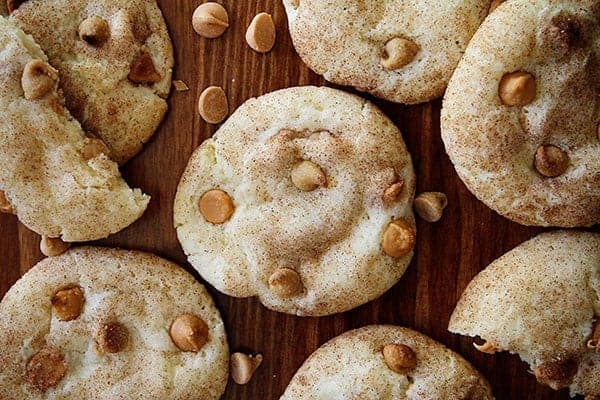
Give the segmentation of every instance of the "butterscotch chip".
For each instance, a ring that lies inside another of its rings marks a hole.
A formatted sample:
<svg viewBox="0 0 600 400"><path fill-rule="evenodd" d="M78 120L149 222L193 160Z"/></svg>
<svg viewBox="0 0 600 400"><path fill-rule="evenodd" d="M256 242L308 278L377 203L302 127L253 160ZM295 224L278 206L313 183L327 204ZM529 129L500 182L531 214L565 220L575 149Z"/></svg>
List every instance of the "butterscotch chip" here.
<svg viewBox="0 0 600 400"><path fill-rule="evenodd" d="M546 177L556 177L562 175L568 168L570 161L568 154L558 147L551 145L543 145L538 147L535 156L534 164L537 171L542 175Z"/></svg>
<svg viewBox="0 0 600 400"><path fill-rule="evenodd" d="M88 160L94 158L100 155L100 154L104 154L108 156L110 152L108 148L104 142L100 139L96 138L85 138L84 145L82 151L83 159Z"/></svg>
<svg viewBox="0 0 600 400"><path fill-rule="evenodd" d="M220 4L212 2L207 2L197 7L192 16L192 25L195 32L204 37L209 38L216 38L222 35L229 26L229 20L227 10Z"/></svg>
<svg viewBox="0 0 600 400"><path fill-rule="evenodd" d="M447 197L444 193L438 192L424 192L417 196L414 201L414 208L418 215L424 220L428 222L436 222L440 220L448 203Z"/></svg>
<svg viewBox="0 0 600 400"><path fill-rule="evenodd" d="M185 314L176 318L170 328L170 335L175 345L181 350L187 352L199 352L208 340L208 327L202 319L194 315L189 314Z"/></svg>
<svg viewBox="0 0 600 400"><path fill-rule="evenodd" d="M254 17L246 32L246 40L249 46L254 50L260 53L265 53L270 51L274 47L276 36L276 32L274 23L270 14L262 12Z"/></svg>
<svg viewBox="0 0 600 400"><path fill-rule="evenodd" d="M52 307L54 315L61 321L69 321L77 318L80 314L83 307L84 299L83 292L80 287L73 287L71 288L63 289L55 293L51 300Z"/></svg>
<svg viewBox="0 0 600 400"><path fill-rule="evenodd" d="M259 367L262 362L263 358L260 353L253 357L240 352L232 353L230 360L231 368L231 376L234 382L240 385L244 385L248 383L252 377L255 370Z"/></svg>
<svg viewBox="0 0 600 400"><path fill-rule="evenodd" d="M203 91L200 96L198 102L198 109L201 116L206 122L213 124L217 124L223 121L228 116L228 101L224 90L220 87L214 86L210 86Z"/></svg>
<svg viewBox="0 0 600 400"><path fill-rule="evenodd" d="M383 235L382 243L381 245L384 252L389 256L398 258L406 255L411 252L416 242L415 231L404 219L398 219L391 222L388 226Z"/></svg>
<svg viewBox="0 0 600 400"><path fill-rule="evenodd" d="M494 354L499 351L501 351L501 349L495 345L488 341L487 341L481 345L474 343L473 344L476 349L481 352L489 354Z"/></svg>
<svg viewBox="0 0 600 400"><path fill-rule="evenodd" d="M173 86L177 92L180 92L189 90L189 88L186 83L181 80L174 80L173 82Z"/></svg>
<svg viewBox="0 0 600 400"><path fill-rule="evenodd" d="M122 324L118 322L104 323L96 333L95 338L97 344L100 351L106 353L116 353L122 351L127 345L129 338L127 328Z"/></svg>
<svg viewBox="0 0 600 400"><path fill-rule="evenodd" d="M228 194L221 190L214 189L206 192L200 197L199 204L199 210L206 220L215 224L221 224L229 220L234 211L234 207L232 199Z"/></svg>
<svg viewBox="0 0 600 400"><path fill-rule="evenodd" d="M71 245L71 244L63 241L59 238L51 238L46 236L42 236L40 243L40 250L45 256L52 257L57 256L65 252Z"/></svg>
<svg viewBox="0 0 600 400"><path fill-rule="evenodd" d="M536 98L536 82L534 77L530 73L519 71L518 72L508 73L503 76L499 84L498 94L503 103L503 104L511 106L524 106L531 103Z"/></svg>
<svg viewBox="0 0 600 400"><path fill-rule="evenodd" d="M108 39L110 35L109 27L107 22L103 19L98 16L92 16L82 21L79 27L78 32L80 39L93 46L100 46L105 43Z"/></svg>
<svg viewBox="0 0 600 400"><path fill-rule="evenodd" d="M38 391L44 391L55 386L62 380L66 373L66 364L63 355L56 350L47 348L41 350L31 357L28 362L26 368L26 379L29 385L34 389Z"/></svg>
<svg viewBox="0 0 600 400"><path fill-rule="evenodd" d="M293 184L299 189L303 191L311 191L316 189L319 187L323 187L327 185L327 179L325 174L317 164L307 160L303 160L295 165L292 170L290 177Z"/></svg>
<svg viewBox="0 0 600 400"><path fill-rule="evenodd" d="M381 59L381 65L387 70L395 70L403 67L411 62L419 51L419 46L411 40L404 38L397 37L392 39L385 44L385 55Z"/></svg>
<svg viewBox="0 0 600 400"><path fill-rule="evenodd" d="M11 204L6 197L4 191L0 191L0 212L4 213L13 214L14 214L14 209Z"/></svg>
<svg viewBox="0 0 600 400"><path fill-rule="evenodd" d="M538 382L547 385L555 390L558 390L569 385L578 369L578 365L576 361L572 359L565 360L557 360L544 363L533 369L534 374Z"/></svg>
<svg viewBox="0 0 600 400"><path fill-rule="evenodd" d="M39 99L45 96L49 92L51 92L57 83L58 79L58 72L48 64L39 59L33 59L26 64L22 75L21 82L25 98L29 100Z"/></svg>
<svg viewBox="0 0 600 400"><path fill-rule="evenodd" d="M394 183L387 188L385 190L382 196L383 205L388 206L395 202L398 197L402 191L404 184L403 180L398 182Z"/></svg>
<svg viewBox="0 0 600 400"><path fill-rule="evenodd" d="M393 371L402 374L406 374L413 370L417 365L417 357L414 351L409 346L402 344L389 344L384 347L382 352L386 365Z"/></svg>
<svg viewBox="0 0 600 400"><path fill-rule="evenodd" d="M137 57L132 63L128 78L131 82L142 84L149 84L156 83L161 81L161 77L156 70L151 55L147 49L142 49Z"/></svg>
<svg viewBox="0 0 600 400"><path fill-rule="evenodd" d="M296 271L288 268L281 268L277 270L270 276L268 281L270 290L280 298L290 298L302 292L303 288L301 277Z"/></svg>

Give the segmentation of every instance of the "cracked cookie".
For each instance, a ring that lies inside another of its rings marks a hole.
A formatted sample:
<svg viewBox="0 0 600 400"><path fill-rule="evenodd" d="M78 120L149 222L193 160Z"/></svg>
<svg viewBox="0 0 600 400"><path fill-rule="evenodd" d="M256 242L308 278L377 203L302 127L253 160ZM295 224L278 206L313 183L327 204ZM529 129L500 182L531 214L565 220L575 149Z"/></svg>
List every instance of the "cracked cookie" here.
<svg viewBox="0 0 600 400"><path fill-rule="evenodd" d="M568 386L572 395L579 394L592 397L600 395L600 322L600 234L574 231L557 231L542 234L520 245L493 262L473 279L461 297L451 318L449 328L451 332L469 336L478 336L486 342L476 346L480 351L492 354L503 350L518 354L529 365L538 381L557 390Z"/></svg>
<svg viewBox="0 0 600 400"><path fill-rule="evenodd" d="M307 359L294 376L280 400L323 399L358 399L365 400L398 399L479 400L490 400L494 398L489 385L484 377L459 355L441 344L418 332L405 328L387 325L373 325L350 331L332 339L320 347Z"/></svg>
<svg viewBox="0 0 600 400"><path fill-rule="evenodd" d="M225 122L214 136L203 143L193 154L179 184L174 207L174 219L179 240L190 262L210 284L228 295L239 297L257 296L264 305L278 311L301 315L326 315L351 309L380 296L400 279L412 257L416 234L412 207L415 179L411 160L399 131L388 118L372 104L356 96L325 87L296 87L278 91L248 100Z"/></svg>
<svg viewBox="0 0 600 400"><path fill-rule="evenodd" d="M447 151L461 179L473 194L496 212L516 222L526 225L567 227L590 226L600 222L600 85L600 1L584 1L516 0L507 2L488 17L473 38L448 87L444 101L441 119L442 137Z"/></svg>
<svg viewBox="0 0 600 400"><path fill-rule="evenodd" d="M51 238L61 237L65 242L96 240L123 229L140 217L147 207L149 198L138 189L131 189L121 177L116 163L110 160L97 139L87 138L79 124L62 105L63 101L59 89L59 73L48 63L45 55L33 40L5 18L0 16L0 46L3 50L0 65L0 158L2 165L0 172L0 210L16 214L22 223L39 234Z"/></svg>
<svg viewBox="0 0 600 400"><path fill-rule="evenodd" d="M68 251L62 255L40 261L7 292L0 306L0 399L114 399L119 398L216 400L223 394L228 377L229 354L224 326L219 313L205 288L179 266L148 253L93 247L79 247Z"/></svg>
<svg viewBox="0 0 600 400"><path fill-rule="evenodd" d="M155 131L167 110L166 98L170 90L172 69L174 63L172 46L163 16L155 0L100 0L91 2L87 0L26 0L10 13L10 20L33 37L48 56L50 62L58 71L61 78L60 87L64 93L67 108L81 124L84 130L103 140L108 147L110 158L122 164L139 152Z"/></svg>
<svg viewBox="0 0 600 400"><path fill-rule="evenodd" d="M312 0L282 0L288 16L289 30L296 50L304 62L314 71L333 83L350 86L390 101L409 104L425 102L441 96L471 37L487 14L491 0L421 0L417 1L397 0L386 1L376 0L336 0L332 1Z"/></svg>

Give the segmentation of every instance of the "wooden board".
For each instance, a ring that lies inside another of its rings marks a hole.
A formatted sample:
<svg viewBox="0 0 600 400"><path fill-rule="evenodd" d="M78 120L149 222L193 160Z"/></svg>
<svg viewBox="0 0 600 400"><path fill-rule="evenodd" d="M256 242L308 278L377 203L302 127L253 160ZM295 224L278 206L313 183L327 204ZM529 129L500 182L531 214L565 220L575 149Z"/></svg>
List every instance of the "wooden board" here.
<svg viewBox="0 0 600 400"><path fill-rule="evenodd" d="M376 323L396 324L414 328L445 344L472 362L490 381L498 399L526 399L545 400L568 399L567 391L555 392L538 384L518 357L505 354L491 356L477 352L469 340L446 332L449 317L458 298L472 277L493 260L541 230L520 226L497 215L472 196L458 178L444 150L440 137L439 121L441 101L408 107L389 103L366 96L377 104L400 128L412 155L417 175L418 191L436 190L448 194L449 206L442 220L434 225L418 220L418 243L414 259L402 280L381 298L352 311L330 317L302 318L277 313L264 309L256 299L235 299L220 294L210 287L226 323L231 351L262 352L264 361L251 382L244 387L229 383L224 399L277 399L297 369L315 349L329 339L350 329ZM172 221L172 204L178 181L191 153L202 141L216 132L216 127L202 122L196 110L196 100L202 89L210 85L221 85L227 93L232 112L248 98L286 87L310 84L323 85L328 83L308 69L294 51L288 32L285 12L279 0L223 0L222 4L230 11L231 26L222 38L208 41L196 35L191 26L191 14L201 0L186 1L159 0L174 43L176 60L174 78L184 80L191 89L185 92L173 92L169 99L170 109L166 119L145 150L123 168L123 174L132 186L140 187L152 196L151 204L142 219L120 233L97 243L154 252L179 263L200 278L187 263L177 240ZM0 258L0 297L4 294L16 280L42 257L38 249L39 237L25 228L13 216L1 215L0 220ZM271 13L276 23L278 37L275 49L266 55L254 53L244 42L244 33L253 16L262 11Z"/></svg>

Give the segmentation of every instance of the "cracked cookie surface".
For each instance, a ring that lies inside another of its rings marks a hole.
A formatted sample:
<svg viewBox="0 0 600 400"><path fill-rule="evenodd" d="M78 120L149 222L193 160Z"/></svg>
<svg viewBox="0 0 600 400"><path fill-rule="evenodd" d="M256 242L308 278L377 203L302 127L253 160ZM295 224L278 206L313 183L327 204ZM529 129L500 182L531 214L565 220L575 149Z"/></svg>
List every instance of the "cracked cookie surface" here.
<svg viewBox="0 0 600 400"><path fill-rule="evenodd" d="M81 123L85 131L103 139L110 151L110 158L122 164L141 150L143 144L148 141L162 120L167 110L166 98L170 90L173 62L173 50L164 19L155 0L101 0L97 1L79 0L27 0L9 15L12 21L35 39L47 55L52 65L59 71L67 108Z"/></svg>
<svg viewBox="0 0 600 400"><path fill-rule="evenodd" d="M0 399L80 399L84 398L107 399L180 399L217 400L223 392L227 381L229 355L224 326L218 311L205 288L179 266L148 253L93 247L78 247L70 250L62 255L41 261L20 279L6 294L0 306ZM196 346L187 347L191 340Z"/></svg>
<svg viewBox="0 0 600 400"><path fill-rule="evenodd" d="M493 396L489 385L484 377L459 355L439 343L420 333L410 329L387 325L372 325L347 332L330 340L314 352L298 370L280 400L321 399L331 399L336 398L370 400L386 399L393 400L422 399L455 400L492 400ZM397 363L408 366L406 370L397 371L391 368ZM390 347L398 346L403 350L399 352L388 351Z"/></svg>
<svg viewBox="0 0 600 400"><path fill-rule="evenodd" d="M600 56L600 1L582 1L516 0L504 3L487 18L473 38L448 87L444 101L441 118L442 136L447 151L459 176L473 194L495 211L516 222L526 225L567 227L590 226L600 222Z"/></svg>
<svg viewBox="0 0 600 400"><path fill-rule="evenodd" d="M8 204L5 209L17 214L20 221L30 229L42 235L54 238L59 237L68 242L93 240L103 238L124 228L139 218L147 207L149 198L138 189L131 189L121 177L117 164L109 159L100 151L90 151L89 141L78 123L62 105L62 98L57 89L58 74L46 61L46 57L33 39L4 18L0 17L0 87L0 108L2 115L0 122L0 190L3 195L3 202Z"/></svg>
<svg viewBox="0 0 600 400"><path fill-rule="evenodd" d="M290 33L296 50L304 62L314 71L333 83L350 86L390 101L409 104L425 102L441 96L471 37L488 12L490 1L472 0L365 0L336 0L332 1L310 0L283 0L287 13Z"/></svg>
<svg viewBox="0 0 600 400"><path fill-rule="evenodd" d="M451 318L449 328L451 332L483 338L487 343L477 348L488 353L507 351L517 354L530 365L539 381L557 389L569 386L572 395L600 395L600 353L597 345L600 338L600 329L594 334L595 327L600 319L600 234L574 231L557 231L539 235L515 248L493 262L473 279L461 297Z"/></svg>
<svg viewBox="0 0 600 400"><path fill-rule="evenodd" d="M399 131L374 105L355 96L333 89L307 86L285 89L246 101L225 123L213 137L205 141L193 154L179 184L174 207L174 218L179 240L190 262L208 282L224 293L238 297L258 296L263 304L275 310L300 315L326 315L350 309L380 296L400 279L412 257L416 234L412 207L415 179L411 160Z"/></svg>

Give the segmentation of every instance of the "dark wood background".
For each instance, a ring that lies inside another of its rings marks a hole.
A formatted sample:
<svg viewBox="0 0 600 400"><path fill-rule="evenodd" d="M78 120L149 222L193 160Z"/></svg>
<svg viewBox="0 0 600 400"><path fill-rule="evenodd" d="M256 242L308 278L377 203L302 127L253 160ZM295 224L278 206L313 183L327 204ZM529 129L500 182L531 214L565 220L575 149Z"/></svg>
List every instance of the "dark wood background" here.
<svg viewBox="0 0 600 400"><path fill-rule="evenodd" d="M226 324L231 350L264 354L264 361L249 384L242 386L229 382L224 399L278 399L293 375L309 354L326 341L350 329L376 323L397 324L418 330L443 343L464 356L489 379L497 399L568 399L567 391L555 392L538 384L518 357L506 354L488 355L477 352L472 345L472 340L447 333L447 324L454 306L470 279L494 259L537 233L541 229L524 227L500 217L472 196L458 178L444 150L440 137L439 121L441 100L410 107L390 103L366 96L376 103L399 127L412 155L417 177L417 192L433 190L447 193L449 205L441 221L433 224L418 220L418 242L414 259L401 281L381 298L349 312L323 318L301 318L265 310L256 299L234 299L221 294L209 286ZM295 52L288 33L286 16L280 0L221 0L230 13L230 27L221 38L209 40L197 36L191 26L192 12L203 0L159 0L174 43L176 64L174 78L188 83L189 91L172 93L169 99L170 109L165 120L151 141L140 154L123 167L123 174L132 186L140 187L153 198L143 218L123 231L98 244L150 251L179 263L201 280L188 264L178 243L172 221L172 204L179 178L192 151L218 128L203 122L197 113L196 102L201 90L210 85L222 86L226 90L231 112L249 98L286 87L309 84L322 85L328 84L305 66ZM20 224L14 216L2 215L0 219L0 253L2 260L0 271L0 297L4 294L16 280L42 257L39 251L39 237ZM254 15L264 11L272 14L277 28L277 41L274 50L264 55L253 52L244 41L245 30Z"/></svg>

